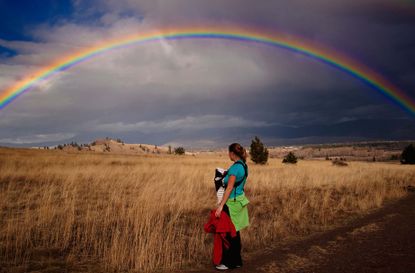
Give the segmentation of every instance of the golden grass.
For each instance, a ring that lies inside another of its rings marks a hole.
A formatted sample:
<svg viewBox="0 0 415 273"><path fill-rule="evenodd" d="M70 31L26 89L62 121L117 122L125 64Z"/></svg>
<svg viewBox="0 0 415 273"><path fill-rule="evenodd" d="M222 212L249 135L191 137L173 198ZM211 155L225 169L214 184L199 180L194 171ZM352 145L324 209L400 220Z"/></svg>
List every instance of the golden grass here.
<svg viewBox="0 0 415 273"><path fill-rule="evenodd" d="M207 221L209 209L214 208L216 200L213 183L214 167L230 167L228 156L135 156L83 153L70 154L58 151L19 150L2 148L0 154L0 266L24 265L39 250L51 250L63 256L65 261L86 262L97 262L107 270L137 272L194 267L205 267L210 265L212 245L211 235L203 232L203 224ZM330 228L371 209L379 207L387 200L405 196L404 186L410 184L415 178L415 166L403 166L396 164L353 162L347 167L332 166L330 161L301 161L296 165L283 165L280 159L270 159L269 165L257 166L251 163L246 193L250 201L249 210L251 226L242 232L243 255L248 255L273 242L290 239Z"/></svg>

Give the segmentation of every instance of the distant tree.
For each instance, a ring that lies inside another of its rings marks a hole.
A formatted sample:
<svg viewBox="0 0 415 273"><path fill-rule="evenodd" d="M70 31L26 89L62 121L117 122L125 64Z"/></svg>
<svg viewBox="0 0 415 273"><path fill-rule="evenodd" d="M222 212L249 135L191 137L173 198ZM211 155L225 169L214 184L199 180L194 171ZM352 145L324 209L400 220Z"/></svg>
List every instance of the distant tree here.
<svg viewBox="0 0 415 273"><path fill-rule="evenodd" d="M392 154L389 159L392 160L399 160L399 155L397 154Z"/></svg>
<svg viewBox="0 0 415 273"><path fill-rule="evenodd" d="M184 155L185 153L185 149L182 147L178 147L174 149L174 153L177 155Z"/></svg>
<svg viewBox="0 0 415 273"><path fill-rule="evenodd" d="M257 136L255 136L255 137L252 141L250 147L250 151L249 151L251 159L254 163L258 164L262 164L262 165L267 163L269 153L267 148L265 146Z"/></svg>
<svg viewBox="0 0 415 273"><path fill-rule="evenodd" d="M73 147L77 147L75 148L80 147L78 143L76 142L71 142L69 145Z"/></svg>
<svg viewBox="0 0 415 273"><path fill-rule="evenodd" d="M297 158L293 152L289 152L284 158L282 162L283 163L287 163L296 164L297 162Z"/></svg>
<svg viewBox="0 0 415 273"><path fill-rule="evenodd" d="M105 146L104 151L110 152L111 150L110 146L106 143L105 142L104 148Z"/></svg>
<svg viewBox="0 0 415 273"><path fill-rule="evenodd" d="M400 160L402 164L415 164L415 148L413 144L412 143L405 147L401 155L401 160Z"/></svg>

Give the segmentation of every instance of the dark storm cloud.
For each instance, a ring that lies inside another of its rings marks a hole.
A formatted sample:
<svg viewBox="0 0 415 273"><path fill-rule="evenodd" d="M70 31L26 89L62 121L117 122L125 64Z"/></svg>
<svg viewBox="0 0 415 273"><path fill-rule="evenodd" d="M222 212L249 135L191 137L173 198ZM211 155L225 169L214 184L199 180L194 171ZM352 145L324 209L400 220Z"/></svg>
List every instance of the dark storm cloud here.
<svg viewBox="0 0 415 273"><path fill-rule="evenodd" d="M101 136L122 137L126 142L175 143L190 146L207 146L224 145L233 139L245 143L255 135L263 136L269 144L283 144L326 141L377 139L404 139L414 134L413 117L380 94L349 75L313 60L287 51L261 46L250 46L226 41L187 41L179 42L163 41L151 46L119 51L84 64L42 85L33 92L24 95L0 113L0 143L31 145L75 140L85 142ZM108 0L104 1L74 1L74 11L71 16L52 24L43 21L41 25L26 26L34 40L26 43L0 36L0 47L14 53L1 58L5 60L0 67L0 88L5 86L69 50L79 48L106 37L115 37L164 26L215 23L252 26L269 31L277 30L315 41L349 55L380 72L414 98L415 54L414 17L400 5L390 5L390 1L377 0L355 1L299 1L255 1L241 0L183 1L179 0L157 1Z"/></svg>

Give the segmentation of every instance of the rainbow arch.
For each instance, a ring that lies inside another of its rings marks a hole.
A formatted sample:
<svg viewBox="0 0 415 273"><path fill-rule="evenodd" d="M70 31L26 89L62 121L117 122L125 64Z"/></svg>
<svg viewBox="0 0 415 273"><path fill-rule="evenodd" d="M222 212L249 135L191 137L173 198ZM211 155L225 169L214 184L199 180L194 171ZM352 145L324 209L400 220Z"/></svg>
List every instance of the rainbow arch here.
<svg viewBox="0 0 415 273"><path fill-rule="evenodd" d="M37 84L47 80L57 74L95 57L120 48L157 41L162 39L171 40L194 39L221 39L266 45L281 48L307 56L338 69L360 80L385 96L411 114L415 114L415 102L407 95L381 75L367 66L324 46L299 38L280 33L266 33L253 29L237 27L195 27L191 28L174 28L140 33L121 38L110 40L56 60L48 66L38 71L31 76L16 83L0 93L0 110L4 108L16 99L21 95L37 86Z"/></svg>

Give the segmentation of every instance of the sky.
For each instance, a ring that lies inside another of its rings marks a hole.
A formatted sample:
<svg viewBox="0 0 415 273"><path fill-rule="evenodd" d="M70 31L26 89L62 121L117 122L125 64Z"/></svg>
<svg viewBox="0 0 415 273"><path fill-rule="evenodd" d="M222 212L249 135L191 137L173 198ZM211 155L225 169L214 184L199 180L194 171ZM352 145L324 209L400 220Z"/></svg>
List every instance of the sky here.
<svg viewBox="0 0 415 273"><path fill-rule="evenodd" d="M92 59L57 75L21 96L0 111L0 146L42 146L73 142L88 143L97 138L109 137L120 138L127 143L146 143L161 145L183 146L187 148L215 148L238 142L248 146L253 136L259 136L267 146L358 141L414 139L415 133L415 116L361 81L332 67L300 54L263 45L221 40L196 40L167 40L115 50ZM352 58L375 70L415 100L415 3L408 0L288 0L248 0L135 0L0 0L0 92L34 72L62 57L108 39L170 27L217 24L253 28L270 32L277 31L316 42Z"/></svg>

